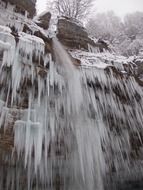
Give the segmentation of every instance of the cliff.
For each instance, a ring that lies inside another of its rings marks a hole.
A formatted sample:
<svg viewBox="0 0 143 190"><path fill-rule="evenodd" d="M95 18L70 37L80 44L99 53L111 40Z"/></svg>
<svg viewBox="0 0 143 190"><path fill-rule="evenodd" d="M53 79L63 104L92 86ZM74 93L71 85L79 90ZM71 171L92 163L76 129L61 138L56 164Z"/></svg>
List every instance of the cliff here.
<svg viewBox="0 0 143 190"><path fill-rule="evenodd" d="M67 18L59 18L56 33L49 31L51 14L47 13L33 20L28 18L27 15L15 11L15 6L22 6L32 17L33 13L28 8L24 7L24 0L19 4L10 1L6 9L5 5L6 1L0 1L1 16L0 23L0 131L0 189L4 190L7 189L12 190L17 188L21 190L48 189L76 189L89 190L106 188L115 190L122 187L122 185L131 181L142 180L142 152L143 132L142 128L143 118L142 119L143 110L142 106L143 98L141 72L140 66L143 59L134 57L130 58L119 56L112 52L108 45L101 40L91 39L81 24ZM29 1L29 3L34 5L34 2Z"/></svg>
<svg viewBox="0 0 143 190"><path fill-rule="evenodd" d="M82 25L81 23L80 23L76 20L71 19L69 18L63 17L59 19L57 25L57 36L61 43L70 48L75 49L82 49L86 51L92 50L95 49L95 51L103 52L104 50L106 51L110 51L110 48L109 48L107 43L103 41L97 40L96 41L88 36L88 34L86 30Z"/></svg>

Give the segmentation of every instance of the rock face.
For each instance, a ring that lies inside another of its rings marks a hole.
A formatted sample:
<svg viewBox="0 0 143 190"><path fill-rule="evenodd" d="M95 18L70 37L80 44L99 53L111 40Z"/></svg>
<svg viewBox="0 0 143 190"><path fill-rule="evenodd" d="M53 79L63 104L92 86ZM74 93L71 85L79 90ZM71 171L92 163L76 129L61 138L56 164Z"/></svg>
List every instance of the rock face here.
<svg viewBox="0 0 143 190"><path fill-rule="evenodd" d="M143 55L140 55L134 58L134 62L137 66L137 74L140 78L141 75L143 75Z"/></svg>
<svg viewBox="0 0 143 190"><path fill-rule="evenodd" d="M19 0L21 1L17 0L1 0L6 3L6 7L9 2L10 4L15 5L15 12L22 13L20 14L25 14L25 9L28 13L28 15L31 19L35 14L36 12L35 6L36 0Z"/></svg>
<svg viewBox="0 0 143 190"><path fill-rule="evenodd" d="M48 12L44 14L39 17L36 23L36 24L46 30L47 28L48 30L50 22L51 16L51 14L52 13Z"/></svg>
<svg viewBox="0 0 143 190"><path fill-rule="evenodd" d="M73 48L79 49L83 49L88 50L88 44L93 45L91 46L96 46L94 42L89 38L87 33L85 29L82 26L75 22L70 19L66 18L62 18L58 20L57 29L57 36L60 41L65 45L68 47Z"/></svg>
<svg viewBox="0 0 143 190"><path fill-rule="evenodd" d="M110 51L110 48L109 48L107 43L102 40L99 40L95 41L89 37L87 31L86 33L86 29L81 25L83 24L79 23L75 20L75 21L71 19L66 17L63 17L58 20L57 29L57 36L61 43L70 48L75 49L82 49L88 51L88 50L92 51L96 52L95 51L99 52Z"/></svg>
<svg viewBox="0 0 143 190"><path fill-rule="evenodd" d="M73 165L71 154L75 147L74 140L82 154L80 155L84 162L86 182L90 177L92 170L98 173L98 168L94 168L90 158L96 161L98 167L107 163L107 170L104 174L110 178L115 174L123 171L128 176L131 172L131 166L142 163L143 159L142 155L143 133L142 126L143 120L142 116L143 112L143 96L142 89L135 81L133 75L130 71L131 64L123 58L107 54L95 53L88 52L89 45L99 48L99 52L108 49L107 43L99 39L96 43L89 38L87 33L84 28L80 25L67 19L59 19L58 24L58 33L57 35L61 42L69 48L74 48L69 53L76 65L82 65L79 70L71 66L67 67L68 59L63 50L59 48L57 42L54 46L54 40L48 38L48 33L39 27L29 19L29 22L25 24L23 29L16 31L4 26L0 26L0 100L0 185L0 189L16 189L19 184L19 190L27 190L29 180L30 182L30 190L41 189L51 189L51 182L53 187L52 190L67 189L64 183L68 183L68 179L72 179L78 182L82 179L74 179L70 166ZM51 16L47 13L39 18L40 26L47 30L49 22ZM25 160L30 160L31 168L28 174L24 165ZM79 78L75 79L78 75L82 83L83 96L80 93L76 94L80 89L80 85L77 85ZM79 112L73 110L83 97L83 103L79 107ZM80 188L69 188L72 189L100 189L98 188L86 188L85 184ZM11 153L15 150L15 155L15 163L11 158ZM77 126L81 133L79 139L79 133L71 126ZM102 158L100 162L96 156L99 152ZM49 176L49 182L47 180L48 172L55 176ZM69 102L73 102L77 100L73 105L69 106ZM24 150L27 150L28 158L24 154ZM79 169L75 161L74 169ZM119 188L106 188L109 190L116 190ZM55 161L51 166L50 158ZM20 156L19 161L16 156L17 152ZM101 134L97 126L101 127ZM15 181L13 188L10 186ZM37 174L35 174L35 168L37 168ZM30 174L31 180L27 179ZM33 132L28 132L29 128ZM131 175L131 180L135 177ZM75 175L76 170L72 171ZM76 49L85 49L83 51ZM75 69L73 74L72 72L73 68ZM127 189L131 188L130 184ZM127 70L124 71L126 65ZM125 189L121 187L119 190ZM104 164L104 157L106 162ZM49 165L51 169L49 172ZM61 67L65 64L64 68ZM95 155L90 152L96 153ZM27 1L21 1L20 3ZM71 86L72 90L69 90Z"/></svg>

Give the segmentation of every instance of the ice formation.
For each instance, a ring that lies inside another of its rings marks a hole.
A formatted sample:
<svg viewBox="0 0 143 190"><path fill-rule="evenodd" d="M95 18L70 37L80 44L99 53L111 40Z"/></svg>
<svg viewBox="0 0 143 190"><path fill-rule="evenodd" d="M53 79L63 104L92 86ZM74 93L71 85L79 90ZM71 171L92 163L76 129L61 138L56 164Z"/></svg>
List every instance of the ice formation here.
<svg viewBox="0 0 143 190"><path fill-rule="evenodd" d="M117 179L124 180L124 176L128 179L142 176L142 160L136 161L136 159L132 159L133 154L142 154L142 128L143 120L142 116L143 110L143 93L141 88L133 76L124 76L120 71L124 71L124 65L129 63L122 57L116 57L110 54L103 54L78 51L71 51L67 53L64 48L56 38L52 39L53 54L45 52L45 43L42 39L35 36L17 31L17 36L12 35L12 30L8 27L0 26L0 129L5 130L12 128L11 132L14 139L14 147L11 154L4 153L2 159L9 164L6 167L0 166L0 189L4 188L10 190L65 190L103 190L105 185L112 181L112 171ZM140 144L138 151L133 147L132 133L137 138ZM70 59L70 55L75 58L79 59L81 63L80 67L75 67Z"/></svg>

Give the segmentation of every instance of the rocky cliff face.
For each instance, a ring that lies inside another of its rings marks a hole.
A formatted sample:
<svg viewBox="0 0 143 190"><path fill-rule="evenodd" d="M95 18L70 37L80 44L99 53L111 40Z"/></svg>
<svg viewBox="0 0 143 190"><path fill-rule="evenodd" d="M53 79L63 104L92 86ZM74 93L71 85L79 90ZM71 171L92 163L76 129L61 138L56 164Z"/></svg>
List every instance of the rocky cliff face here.
<svg viewBox="0 0 143 190"><path fill-rule="evenodd" d="M59 18L57 25L57 37L61 42L61 43L69 48L74 49L76 49L94 52L107 52L105 51L111 52L111 50L108 44L104 41L100 39L98 41L97 39L93 39L90 37L89 37L87 32L85 28L83 27L81 23L80 24L77 20L69 19L71 18L61 17L63 18Z"/></svg>
<svg viewBox="0 0 143 190"><path fill-rule="evenodd" d="M36 21L37 25L41 27L46 30L47 29L48 29L50 24L51 14L50 12L47 12L43 14L38 17Z"/></svg>
<svg viewBox="0 0 143 190"><path fill-rule="evenodd" d="M142 116L143 112L143 97L142 88L136 77L136 72L138 69L138 64L133 60L107 52L101 50L109 50L106 44L100 40L95 42L89 38L84 28L80 25L66 18L59 19L57 27L57 36L62 43L66 46L66 53L56 38L51 39L48 29L50 17L49 13L41 16L36 22L16 12L12 5L8 5L10 11L5 8L5 2L0 1L1 5L0 33L0 173L1 177L0 182L0 188L3 190L7 189L11 190L16 189L29 190L40 189L44 190L48 188L54 190L64 189L100 190L104 185L108 189L122 189L123 184L127 184L134 179L133 184L136 184L136 179L140 181L143 177L142 168L143 120ZM76 63L76 67L72 65L69 56L72 58L72 63ZM100 49L103 53L97 53ZM90 52L95 49L96 53ZM116 186L120 183L120 187Z"/></svg>
<svg viewBox="0 0 143 190"><path fill-rule="evenodd" d="M100 51L101 43L98 42L98 43L91 39L88 35L88 34L83 26L75 20L74 20L67 18L63 17L58 20L57 29L57 36L60 41L66 46L70 48L77 49L83 49L88 51L90 48L91 47L92 47ZM107 43L106 46L101 47L106 50L108 50Z"/></svg>

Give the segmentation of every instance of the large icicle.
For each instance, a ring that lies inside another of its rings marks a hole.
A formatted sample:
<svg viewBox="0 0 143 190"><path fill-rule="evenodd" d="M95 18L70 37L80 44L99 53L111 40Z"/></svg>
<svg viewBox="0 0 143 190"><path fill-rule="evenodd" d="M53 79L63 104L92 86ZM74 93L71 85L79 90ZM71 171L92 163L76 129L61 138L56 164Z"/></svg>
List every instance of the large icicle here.
<svg viewBox="0 0 143 190"><path fill-rule="evenodd" d="M14 139L14 147L12 156L5 153L2 159L9 164L13 164L15 168L8 168L5 175L1 175L0 190L5 186L10 190L18 189L31 190L39 189L46 190L64 189L73 190L77 189L82 190L103 190L108 176L112 178L113 170L117 179L121 177L122 172L128 178L132 177L134 172L138 175L136 172L138 168L142 168L142 160L136 165L136 160L132 159L133 154L142 152L142 148L137 151L132 141L137 140L140 147L142 147L143 101L143 93L141 88L135 80L133 76L123 76L118 69L123 70L123 64L117 61L114 66L110 63L105 63L104 58L108 56L104 54L84 53L82 51L70 52L75 58L79 58L84 65L75 67L64 48L56 38L53 39L52 51L54 55L49 54L45 52L45 43L38 37L20 32L14 38L9 27L0 27L0 51L2 52L0 62L0 129L6 135L10 133ZM21 181L23 176L26 177L24 187ZM0 174L5 170L0 165ZM140 169L140 176L143 176L142 169ZM131 168L132 162L136 166Z"/></svg>

